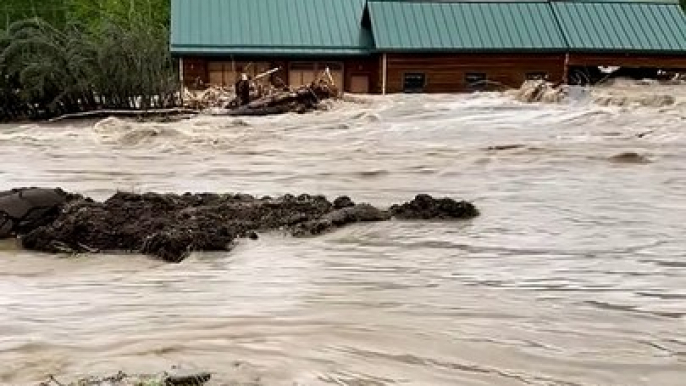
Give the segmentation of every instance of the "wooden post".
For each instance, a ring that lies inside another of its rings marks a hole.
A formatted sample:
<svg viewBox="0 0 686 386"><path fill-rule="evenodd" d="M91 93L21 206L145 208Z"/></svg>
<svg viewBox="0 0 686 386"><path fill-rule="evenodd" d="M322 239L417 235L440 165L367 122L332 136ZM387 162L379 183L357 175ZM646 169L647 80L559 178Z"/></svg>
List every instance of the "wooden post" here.
<svg viewBox="0 0 686 386"><path fill-rule="evenodd" d="M382 53L382 95L386 95L387 83L387 56L385 52L383 55Z"/></svg>
<svg viewBox="0 0 686 386"><path fill-rule="evenodd" d="M179 56L179 71L180 91L180 100L182 105L183 105L184 97L184 91L185 87L184 80L184 67L183 56Z"/></svg>
<svg viewBox="0 0 686 386"><path fill-rule="evenodd" d="M184 66L183 57L179 57L179 79L182 85L183 85L184 81Z"/></svg>
<svg viewBox="0 0 686 386"><path fill-rule="evenodd" d="M569 82L569 60L570 56L568 51L565 56L564 66L563 73L563 80L562 78L563 84L568 84Z"/></svg>

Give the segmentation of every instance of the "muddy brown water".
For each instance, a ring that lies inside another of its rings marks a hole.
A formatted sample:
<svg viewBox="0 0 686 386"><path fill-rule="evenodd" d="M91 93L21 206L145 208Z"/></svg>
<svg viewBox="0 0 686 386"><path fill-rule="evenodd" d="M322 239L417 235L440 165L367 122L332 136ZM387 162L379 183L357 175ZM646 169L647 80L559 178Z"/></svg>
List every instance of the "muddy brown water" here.
<svg viewBox="0 0 686 386"><path fill-rule="evenodd" d="M294 239L275 234L242 244L230 253L194 255L180 265L169 265L138 256L115 255L64 259L18 250L11 241L0 243L0 385L29 385L54 373L66 379L86 374L163 371L173 366L214 372L215 380L237 385L537 385L640 385L683 386L686 368L686 109L682 105L659 107L603 106L584 100L554 105L524 105L498 94L465 96L398 96L338 104L325 113L247 119L204 117L172 124L130 123L113 119L57 125L1 125L0 135L0 189L21 186L58 186L102 199L117 189L139 191L226 191L259 194L306 193L343 194L381 206L406 200L420 192L473 200L483 215L469 222L390 222L349 227L315 239Z"/></svg>

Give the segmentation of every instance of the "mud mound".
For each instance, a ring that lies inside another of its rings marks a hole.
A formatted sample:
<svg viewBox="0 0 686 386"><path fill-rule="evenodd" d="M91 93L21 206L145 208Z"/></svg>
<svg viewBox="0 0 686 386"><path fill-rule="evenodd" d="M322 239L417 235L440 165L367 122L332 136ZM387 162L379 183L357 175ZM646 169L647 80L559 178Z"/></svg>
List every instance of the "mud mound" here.
<svg viewBox="0 0 686 386"><path fill-rule="evenodd" d="M49 224L59 216L59 208L69 200L77 197L70 195L60 189L22 188L7 191L0 192L0 238L6 238L15 234L28 232L40 226Z"/></svg>
<svg viewBox="0 0 686 386"><path fill-rule="evenodd" d="M137 194L120 192L101 203L87 198L58 191L62 201L55 201L50 213L32 222L30 227L13 227L20 236L23 248L53 253L68 253L112 251L127 251L148 254L170 262L180 262L193 251L229 251L236 240L242 238L257 238L257 231L285 230L295 236L314 236L350 224L360 222L384 221L396 217L402 219L458 219L475 217L479 213L471 203L444 198L436 199L428 195L418 195L413 201L384 210L365 204L356 204L348 197L340 197L331 202L324 197L308 195L258 198L243 194L161 194L153 193ZM11 197L30 194L24 190L7 194ZM15 208L5 208L12 214ZM24 212L31 211L19 208Z"/></svg>
<svg viewBox="0 0 686 386"><path fill-rule="evenodd" d="M393 216L400 219L464 219L476 217L479 213L476 207L469 202L461 201L456 201L448 198L436 199L427 194L422 194L417 196L410 202L400 205L395 205L391 206L390 211Z"/></svg>

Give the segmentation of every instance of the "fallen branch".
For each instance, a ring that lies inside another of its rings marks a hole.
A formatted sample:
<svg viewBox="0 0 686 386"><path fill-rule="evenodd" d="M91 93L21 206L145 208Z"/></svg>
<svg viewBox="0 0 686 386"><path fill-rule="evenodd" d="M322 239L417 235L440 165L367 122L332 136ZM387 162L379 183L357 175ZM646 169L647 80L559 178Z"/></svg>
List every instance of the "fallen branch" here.
<svg viewBox="0 0 686 386"><path fill-rule="evenodd" d="M200 114L198 110L186 108L172 108L168 109L133 110L95 110L77 113L66 114L49 120L48 122L52 123L64 120L71 119L94 118L107 116L132 117L144 117L166 115Z"/></svg>

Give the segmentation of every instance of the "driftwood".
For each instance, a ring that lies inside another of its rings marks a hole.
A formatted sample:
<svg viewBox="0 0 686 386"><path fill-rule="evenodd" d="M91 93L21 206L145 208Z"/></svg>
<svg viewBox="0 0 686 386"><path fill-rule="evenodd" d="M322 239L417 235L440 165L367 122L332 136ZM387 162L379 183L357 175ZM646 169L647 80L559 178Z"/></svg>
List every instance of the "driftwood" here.
<svg viewBox="0 0 686 386"><path fill-rule="evenodd" d="M254 81L267 77L280 69L275 68L256 76L251 82L251 88L248 104L243 104L236 95L235 87L211 87L199 92L184 90L184 107L201 110L220 109L211 113L212 115L247 116L280 114L289 112L302 113L312 111L318 108L322 100L339 97L339 91L328 68L320 73L318 77L310 84L297 87L280 87L260 85Z"/></svg>
<svg viewBox="0 0 686 386"><path fill-rule="evenodd" d="M274 92L270 95L256 99L243 106L229 105L229 110L215 113L214 115L243 116L258 116L280 114L291 112L300 114L319 109L321 101L333 98L338 95L337 88L328 86L325 82L315 85L303 86L293 91L286 91Z"/></svg>
<svg viewBox="0 0 686 386"><path fill-rule="evenodd" d="M528 103L537 102L557 103L565 99L569 89L565 86L560 84L556 84L543 80L526 80L518 90L514 90L514 97L519 101Z"/></svg>
<svg viewBox="0 0 686 386"><path fill-rule="evenodd" d="M195 109L185 108L171 108L167 109L132 110L97 110L68 114L63 115L49 120L47 121L51 123L71 119L94 118L98 118L111 116L143 118L147 117L158 116L183 115L194 115L199 113L199 111Z"/></svg>
<svg viewBox="0 0 686 386"><path fill-rule="evenodd" d="M211 373L206 372L190 374L167 374L166 372L161 374L139 374L131 375L123 372L120 372L114 375L102 377L98 377L94 376L83 378L75 382L65 383L59 380L51 374L46 382L42 382L37 386L132 386L136 385L159 386L202 386L209 382L212 376Z"/></svg>

